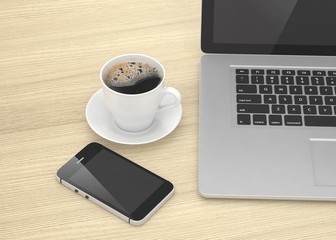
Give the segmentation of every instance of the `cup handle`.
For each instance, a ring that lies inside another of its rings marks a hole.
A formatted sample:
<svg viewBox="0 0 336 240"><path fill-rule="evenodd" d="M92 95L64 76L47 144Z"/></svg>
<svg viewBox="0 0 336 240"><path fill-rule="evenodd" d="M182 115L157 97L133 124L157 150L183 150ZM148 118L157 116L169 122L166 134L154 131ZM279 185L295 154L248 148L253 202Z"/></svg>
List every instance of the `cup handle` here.
<svg viewBox="0 0 336 240"><path fill-rule="evenodd" d="M175 99L176 100L172 103L167 104L163 105L160 105L158 111L163 111L165 110L174 108L181 104L181 95L177 89L171 87L167 87L164 89L165 93L163 95L162 100L166 95L170 95L174 97Z"/></svg>

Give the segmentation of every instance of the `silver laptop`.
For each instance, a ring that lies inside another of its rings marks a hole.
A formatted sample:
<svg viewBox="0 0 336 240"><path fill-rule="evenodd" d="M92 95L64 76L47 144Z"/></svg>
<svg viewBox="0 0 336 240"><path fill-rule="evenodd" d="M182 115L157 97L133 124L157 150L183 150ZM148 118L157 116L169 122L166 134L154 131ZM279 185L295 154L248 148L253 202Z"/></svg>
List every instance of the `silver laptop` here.
<svg viewBox="0 0 336 240"><path fill-rule="evenodd" d="M203 197L229 198L281 199L314 200L336 200L336 23L335 19L336 1L332 0L202 0L202 24L201 43L204 54L201 59L200 88L199 171L199 191Z"/></svg>

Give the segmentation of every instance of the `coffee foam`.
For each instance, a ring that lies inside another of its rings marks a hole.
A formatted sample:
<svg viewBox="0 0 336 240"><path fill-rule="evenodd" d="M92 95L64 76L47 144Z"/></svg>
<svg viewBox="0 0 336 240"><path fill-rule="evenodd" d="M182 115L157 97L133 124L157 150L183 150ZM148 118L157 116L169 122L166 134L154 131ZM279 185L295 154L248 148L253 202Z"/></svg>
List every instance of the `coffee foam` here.
<svg viewBox="0 0 336 240"><path fill-rule="evenodd" d="M150 66L148 63L139 61L132 61L126 62L116 64L110 68L110 69L104 80L106 85L110 87L124 87L131 86L135 85L145 79L159 77L159 74L157 68Z"/></svg>

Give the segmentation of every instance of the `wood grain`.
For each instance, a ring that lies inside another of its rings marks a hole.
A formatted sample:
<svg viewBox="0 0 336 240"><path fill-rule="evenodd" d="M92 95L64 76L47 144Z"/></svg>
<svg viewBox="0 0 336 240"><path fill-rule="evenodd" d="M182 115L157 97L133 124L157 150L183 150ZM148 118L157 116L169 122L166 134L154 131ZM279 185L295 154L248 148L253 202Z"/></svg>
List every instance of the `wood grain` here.
<svg viewBox="0 0 336 240"><path fill-rule="evenodd" d="M325 202L275 201L204 199L198 193L197 187L198 133L198 85L200 50L200 23L201 1L186 0L182 1L126 0L77 0L73 1L57 0L5 0L0 2L0 132L1 136L0 167L0 239L194 239L336 239L336 203ZM161 61L167 70L167 85L179 89L183 97L183 118L177 129L168 136L156 142L138 146L123 145L107 141L93 133L86 122L84 112L88 99L99 87L99 69L110 57L125 53L141 53L150 55ZM93 140L99 142L173 182L177 193L142 227L132 227L57 183L54 176L57 169L82 147Z"/></svg>

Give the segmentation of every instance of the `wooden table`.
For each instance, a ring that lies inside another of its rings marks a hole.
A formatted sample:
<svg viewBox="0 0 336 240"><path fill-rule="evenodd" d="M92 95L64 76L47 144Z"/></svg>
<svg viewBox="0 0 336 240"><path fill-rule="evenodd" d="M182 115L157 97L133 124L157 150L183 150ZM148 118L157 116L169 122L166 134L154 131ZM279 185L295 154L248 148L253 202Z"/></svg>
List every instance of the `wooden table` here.
<svg viewBox="0 0 336 240"><path fill-rule="evenodd" d="M1 140L0 165L0 239L187 239L336 239L336 204L330 202L204 199L198 193L197 185L198 137L198 95L200 48L200 22L201 0L167 1L145 0L141 1L131 0L118 1L114 0L2 0L0 4L0 128ZM167 85L179 89L183 97L183 118L177 129L168 136L154 143L134 146L117 144L103 139L94 133L86 123L85 108L90 96L100 88L99 77L100 68L110 57L125 53L143 53L157 58L166 67ZM93 140L101 143L173 182L177 192L144 226L136 227L127 224L111 214L57 183L55 179L55 172L82 147Z"/></svg>

